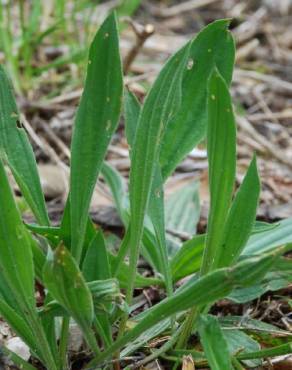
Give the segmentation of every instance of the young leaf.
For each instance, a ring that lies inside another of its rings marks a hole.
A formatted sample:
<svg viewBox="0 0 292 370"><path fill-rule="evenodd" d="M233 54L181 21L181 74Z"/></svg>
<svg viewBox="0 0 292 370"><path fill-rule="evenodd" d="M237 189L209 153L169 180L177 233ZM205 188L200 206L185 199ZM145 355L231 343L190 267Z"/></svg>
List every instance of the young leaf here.
<svg viewBox="0 0 292 370"><path fill-rule="evenodd" d="M220 326L216 317L209 315L201 315L199 320L198 329L201 341L204 351L205 355L212 370L232 370L231 357L229 352L227 343L224 336Z"/></svg>
<svg viewBox="0 0 292 370"><path fill-rule="evenodd" d="M83 331L84 336L92 350L97 354L100 353L93 333L91 327L94 317L93 299L89 289L76 262L70 253L62 243L60 246L52 253L48 255L48 259L44 267L43 274L43 279L47 288L52 295L69 313L74 319Z"/></svg>
<svg viewBox="0 0 292 370"><path fill-rule="evenodd" d="M72 315L77 322L91 324L94 316L93 311L93 303L91 294L75 261L63 244L62 244L52 253L48 254L48 259L44 267L43 274L43 278L45 283L53 297Z"/></svg>
<svg viewBox="0 0 292 370"><path fill-rule="evenodd" d="M198 235L192 239L185 242L178 251L171 261L171 268L172 272L173 280L176 281L199 270L201 265L202 257L205 244L205 235Z"/></svg>
<svg viewBox="0 0 292 370"><path fill-rule="evenodd" d="M117 126L120 113L123 87L116 20L115 15L111 14L100 27L90 48L87 75L85 86L77 114L73 133L71 149L72 153L71 162L70 194L71 206L71 250L74 257L80 261L85 233L90 202L99 171L102 165L108 145Z"/></svg>
<svg viewBox="0 0 292 370"><path fill-rule="evenodd" d="M240 255L251 233L255 220L260 190L260 182L256 165L256 159L254 158L251 163L246 175L234 199L226 221L222 244L222 248L218 254L217 262L215 258L214 266L222 267L230 265L236 261Z"/></svg>
<svg viewBox="0 0 292 370"><path fill-rule="evenodd" d="M227 86L223 78L219 75L218 71L214 71L210 79L208 93L208 118L207 143L209 170L210 206L206 243L201 269L201 273L204 274L211 270L214 266L216 256L221 253L221 246L224 228L232 197L235 181L236 159L236 129L231 100Z"/></svg>
<svg viewBox="0 0 292 370"><path fill-rule="evenodd" d="M103 235L100 230L93 239L88 248L83 262L82 269L83 274L87 282L93 282L97 280L101 280L101 282L105 282L105 279L109 279L111 276L110 266L105 241ZM104 336L107 343L111 343L111 327L108 314L104 312L100 313L96 316L96 321L103 330ZM97 300L99 305L103 306L110 312L111 306L108 301L104 304L100 299L100 296L96 297L91 288L91 292L93 296L93 301ZM101 293L100 289L95 291ZM99 287L95 285L95 289Z"/></svg>
<svg viewBox="0 0 292 370"><path fill-rule="evenodd" d="M140 243L142 238L144 219L147 211L153 178L157 164L160 146L161 137L166 126L179 107L181 96L181 82L182 74L186 64L186 60L189 45L187 45L171 58L162 70L152 88L146 98L144 105L140 114L133 147L132 156L132 162L130 174L130 209L131 213L130 240L131 249L130 258L130 266L131 272L129 276L129 287L127 293L128 300L132 294L136 264L138 258Z"/></svg>
<svg viewBox="0 0 292 370"><path fill-rule="evenodd" d="M206 107L207 99L207 91L206 87L211 73L216 66L228 85L230 84L233 70L235 50L233 37L227 29L230 20L220 20L214 22L203 29L191 43L188 59L188 66L183 75L182 92L184 98L178 112L171 121L166 130L163 138L159 162L161 166L164 182L179 163L193 148L197 144L203 139L206 133L207 119L207 111Z"/></svg>
<svg viewBox="0 0 292 370"><path fill-rule="evenodd" d="M18 111L14 97L12 92L12 88L2 66L0 66L0 151L7 161L20 188L22 193L34 214L38 222L43 225L49 225L49 220L42 191L36 163L32 148L28 140L25 132L21 125Z"/></svg>
<svg viewBox="0 0 292 370"><path fill-rule="evenodd" d="M107 279L111 277L110 267L105 242L103 235L100 230L93 239L88 248L83 262L82 269L83 274L86 281L88 282L96 280L102 280Z"/></svg>

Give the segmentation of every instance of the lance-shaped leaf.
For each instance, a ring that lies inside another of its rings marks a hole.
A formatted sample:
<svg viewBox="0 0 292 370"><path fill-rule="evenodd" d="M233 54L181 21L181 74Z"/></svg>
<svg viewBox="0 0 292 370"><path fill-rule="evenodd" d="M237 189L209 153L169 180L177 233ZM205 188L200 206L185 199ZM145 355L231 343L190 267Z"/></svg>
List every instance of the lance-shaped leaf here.
<svg viewBox="0 0 292 370"><path fill-rule="evenodd" d="M130 240L131 249L130 258L130 263L131 273L129 277L129 283L128 296L131 295L133 280L133 273L135 273L137 259L139 252L139 247L142 236L144 219L146 214L152 186L153 178L157 164L161 139L166 126L179 107L181 99L181 80L183 71L186 66L186 60L188 55L189 45L189 43L171 58L162 70L152 88L146 98L144 105L140 114L132 152L132 162L130 174L130 209L131 213Z"/></svg>
<svg viewBox="0 0 292 370"><path fill-rule="evenodd" d="M167 246L166 244L165 229L164 198L163 183L160 168L157 164L155 171L152 186L152 193L150 199L149 208L148 212L154 228L158 248L158 255L159 269L158 271L162 273L164 277L167 292L168 296L172 294L172 282L171 271L169 266Z"/></svg>
<svg viewBox="0 0 292 370"><path fill-rule="evenodd" d="M257 224L252 230L252 236L250 237L241 254L243 256L259 255L264 252L266 252L282 245L292 242L292 219L287 219L268 226L262 227L259 228ZM173 279L176 280L192 274L198 271L201 264L203 254L205 239L205 235L198 235L184 243L172 259L171 262L171 267L173 275Z"/></svg>
<svg viewBox="0 0 292 370"><path fill-rule="evenodd" d="M92 365L102 361L113 354L119 349L135 339L141 334L159 322L179 312L198 306L204 306L212 303L224 297L231 292L234 287L241 286L247 286L252 284L256 281L264 276L278 259L280 254L284 252L285 248L279 248L276 252L258 257L253 257L237 264L231 268L226 268L215 270L211 272L199 279L192 279L181 288L172 296L167 298L148 310L148 311L140 322L121 338L116 341L113 345L90 363Z"/></svg>
<svg viewBox="0 0 292 370"><path fill-rule="evenodd" d="M10 83L6 75L2 66L0 66L0 150L5 156L22 193L39 223L45 225L49 224L49 221L36 164L35 158L32 149L25 132L21 125L18 111Z"/></svg>
<svg viewBox="0 0 292 370"><path fill-rule="evenodd" d="M91 282L95 280L102 280L102 282L111 277L110 266L105 241L103 235L100 230L93 239L88 248L82 265L82 271L85 278L87 282ZM111 342L111 327L107 313L102 313L98 315L97 314L96 319L105 334L107 342ZM98 302L102 307L104 304L104 309L110 312L111 305L107 302ZM97 297L97 301L100 301L100 297L101 296ZM94 294L93 295L93 299L96 300Z"/></svg>
<svg viewBox="0 0 292 370"><path fill-rule="evenodd" d="M242 255L248 255L259 254L270 250L278 246L290 243L292 243L292 218L288 218L277 223L279 225L274 229L268 230L262 233L259 233L251 236L246 246L243 251Z"/></svg>
<svg viewBox="0 0 292 370"><path fill-rule="evenodd" d="M94 312L93 301L91 293L76 262L66 247L62 244L53 252L48 255L48 259L44 267L43 276L44 283L53 297L71 315L81 328L86 339L89 345L95 353L99 353L98 347L93 334L91 327L94 317Z"/></svg>
<svg viewBox="0 0 292 370"><path fill-rule="evenodd" d="M12 194L2 161L0 159L0 183L1 187L0 196L0 257L0 268L2 279L15 298L19 307L34 307L35 303L34 294L34 276L33 261L28 232L23 224Z"/></svg>
<svg viewBox="0 0 292 370"><path fill-rule="evenodd" d="M150 197L150 201L148 213L152 222L155 235L146 227L144 227L142 239L142 247L141 252L143 256L155 270L163 274L166 284L168 292L171 292L172 281L168 261L166 242L165 238L164 215L164 208L163 204L164 200L163 191L163 182L162 180L160 167L157 163L154 173L152 188ZM127 90L125 102L125 123L126 135L130 150L130 154L134 142L141 108L136 96Z"/></svg>
<svg viewBox="0 0 292 370"><path fill-rule="evenodd" d="M71 222L72 254L78 261L81 256L87 221L89 206L99 171L102 165L107 148L118 122L120 113L123 87L117 28L115 15L111 14L100 27L90 48L86 81L84 90L75 121L71 149L72 153L71 162L70 194L71 206Z"/></svg>
<svg viewBox="0 0 292 370"><path fill-rule="evenodd" d="M201 341L204 351L205 355L212 370L232 370L231 361L231 357L229 351L228 346L222 331L219 323L216 317L209 315L202 315L199 320L198 329Z"/></svg>
<svg viewBox="0 0 292 370"><path fill-rule="evenodd" d="M91 324L93 319L93 306L92 297L89 289L86 284L84 279L76 263L70 253L62 243L54 252L48 255L48 259L44 267L43 278L46 285L53 297L74 317L77 322Z"/></svg>
<svg viewBox="0 0 292 370"><path fill-rule="evenodd" d="M229 20L219 20L205 27L192 42L190 48L188 64L188 68L184 71L182 87L183 99L182 103L177 115L175 115L168 126L163 138L161 151L159 160L162 168L162 174L164 181L169 176L178 164L204 137L206 133L207 119L207 85L209 77L216 65L225 82L229 85L231 81L233 69L235 52L234 41L231 34L228 30Z"/></svg>
<svg viewBox="0 0 292 370"><path fill-rule="evenodd" d="M171 268L172 272L173 280L176 281L199 270L201 265L202 258L205 242L205 235L198 235L192 239L185 242L174 256L171 261Z"/></svg>
<svg viewBox="0 0 292 370"><path fill-rule="evenodd" d="M256 159L254 158L251 163L246 175L234 199L226 221L222 245L218 254L214 264L216 266L221 267L228 266L238 259L251 233L255 220L260 190L260 182L256 165Z"/></svg>
<svg viewBox="0 0 292 370"><path fill-rule="evenodd" d="M9 184L2 161L0 159L0 183L1 187L0 196L0 261L1 282L0 283L1 295L8 299L7 304L14 302L13 308L29 326L32 332L38 339L34 349L38 356L49 368L56 369L56 363L53 357L46 337L40 322L38 319L35 306L34 283L34 270L30 236L22 221L12 193Z"/></svg>
<svg viewBox="0 0 292 370"><path fill-rule="evenodd" d="M33 334L30 328L23 318L10 306L9 306L3 298L2 300L0 295L0 314L3 319L7 322L17 335L19 335L23 340L31 349L37 355L38 355L37 350L37 346L34 335Z"/></svg>
<svg viewBox="0 0 292 370"><path fill-rule="evenodd" d="M83 262L82 269L83 274L87 282L98 280L102 280L107 279L111 277L110 267L106 247L105 241L103 235L101 231L96 233L96 234L88 248Z"/></svg>
<svg viewBox="0 0 292 370"><path fill-rule="evenodd" d="M127 90L125 96L125 132L128 144L130 148L131 149L133 145L136 133L137 123L138 125L139 116L141 109L140 103L139 102L136 97L132 92Z"/></svg>
<svg viewBox="0 0 292 370"><path fill-rule="evenodd" d="M203 274L211 270L214 266L216 255L221 253L220 249L226 220L231 202L235 181L236 159L236 129L231 100L227 85L224 80L217 71L214 71L210 79L208 93L208 119L207 142L209 173L210 207L206 243L201 271Z"/></svg>

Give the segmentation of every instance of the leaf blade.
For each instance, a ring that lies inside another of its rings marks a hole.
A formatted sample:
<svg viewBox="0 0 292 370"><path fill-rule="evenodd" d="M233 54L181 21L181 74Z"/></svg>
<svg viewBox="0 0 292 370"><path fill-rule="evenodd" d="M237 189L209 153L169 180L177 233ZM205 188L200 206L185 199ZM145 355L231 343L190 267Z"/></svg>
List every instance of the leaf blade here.
<svg viewBox="0 0 292 370"><path fill-rule="evenodd" d="M215 265L219 267L228 266L238 259L251 233L256 216L260 190L260 182L257 170L256 159L254 158L251 163L241 186L237 193L233 202L226 221L223 240L222 243L223 245L222 250Z"/></svg>
<svg viewBox="0 0 292 370"><path fill-rule="evenodd" d="M75 121L71 149L72 154L71 161L70 195L71 203L71 215L72 253L79 261L81 254L89 207L96 180L112 135L116 128L120 114L122 93L123 88L121 64L118 43L118 36L115 15L111 14L100 27L90 48L89 61L85 86Z"/></svg>
<svg viewBox="0 0 292 370"><path fill-rule="evenodd" d="M0 146L0 150L4 152L5 156L19 186L26 200L40 224L49 225L49 220L37 168L35 158L30 144L23 128L19 128L20 118L9 80L2 66L0 66Z"/></svg>
<svg viewBox="0 0 292 370"><path fill-rule="evenodd" d="M231 358L226 341L225 339L218 321L216 317L209 315L201 315L199 320L198 329L205 354L208 360L210 366L212 370L219 370L223 369L230 370L232 369Z"/></svg>
<svg viewBox="0 0 292 370"><path fill-rule="evenodd" d="M227 85L224 80L217 71L214 71L209 81L208 98L208 112L207 145L209 169L210 208L209 212L206 245L203 257L201 272L203 274L211 270L215 265L215 260L221 253L221 246L224 227L231 202L235 181L236 159L236 129L231 100Z"/></svg>
<svg viewBox="0 0 292 370"><path fill-rule="evenodd" d="M173 171L177 165L204 137L206 133L207 121L207 112L206 108L207 96L207 83L212 70L216 66L229 86L233 70L235 50L234 43L232 36L227 29L230 20L220 20L214 22L203 29L191 43L189 55L189 68L184 72L182 90L184 98L181 106L177 114L168 126L164 136L160 156L160 163L162 170L162 174L164 181Z"/></svg>

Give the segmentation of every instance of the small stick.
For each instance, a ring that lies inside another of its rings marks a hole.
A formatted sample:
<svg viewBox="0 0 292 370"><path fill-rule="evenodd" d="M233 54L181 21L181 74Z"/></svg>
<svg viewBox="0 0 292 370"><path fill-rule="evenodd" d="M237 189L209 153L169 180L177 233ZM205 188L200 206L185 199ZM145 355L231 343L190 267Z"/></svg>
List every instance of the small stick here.
<svg viewBox="0 0 292 370"><path fill-rule="evenodd" d="M131 20L128 20L136 36L136 42L134 46L132 47L127 55L124 60L124 74L126 75L129 71L130 67L135 59L146 40L154 33L154 26L151 24L147 24L143 26Z"/></svg>

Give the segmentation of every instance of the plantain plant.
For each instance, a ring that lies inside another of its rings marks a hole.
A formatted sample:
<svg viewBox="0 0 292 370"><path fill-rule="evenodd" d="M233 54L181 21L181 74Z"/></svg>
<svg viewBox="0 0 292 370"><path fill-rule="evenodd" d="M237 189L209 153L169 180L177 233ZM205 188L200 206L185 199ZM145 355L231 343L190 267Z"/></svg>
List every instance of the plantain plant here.
<svg viewBox="0 0 292 370"><path fill-rule="evenodd" d="M291 249L292 235L292 219L271 225L255 221L260 189L260 182L254 157L239 188L235 193L236 153L236 125L229 91L234 63L234 41L228 29L229 20L219 20L209 25L167 61L141 107L133 93L124 90L115 15L111 14L98 30L90 49L84 90L76 116L71 147L71 165L70 190L60 227L52 227L50 223L31 146L22 127L9 81L2 66L0 70L0 154L0 314L29 347L33 361L27 362L4 346L0 350L22 369L35 369L40 362L47 370L69 369L73 366L68 347L70 322L74 321L82 332L89 354L83 365L87 369L120 367L124 358L160 335L172 333L162 347L146 355L140 366L161 355L177 364L185 354L190 354L198 364L209 364L211 369L237 369L266 357L291 352L291 345L285 334L281 343L262 351L257 340L248 335L253 332L249 327L238 330L208 312L219 299L241 300L258 297L276 281L282 286L291 282L291 262L282 255ZM207 141L209 171L210 207L207 232L180 244L174 255L169 256L169 237L166 231L163 189L165 182L182 159L205 137ZM96 228L89 216L91 198L99 175L103 176L110 189L125 230L124 236L115 251L101 229ZM104 160L108 146L118 124L122 107L126 123L125 132L130 150L131 167L128 193L124 178ZM133 296L136 288L144 288L154 285L165 290L166 298L140 314L134 314ZM12 173L36 220L33 225L23 222L8 181L7 170ZM137 268L140 254L146 259L154 273L152 277L141 276ZM203 351L195 351L189 348L191 334L198 334ZM43 287L41 302L36 303L34 282ZM280 329L263 326L261 333ZM175 283L187 277L178 289ZM262 324L254 319L254 328Z"/></svg>

